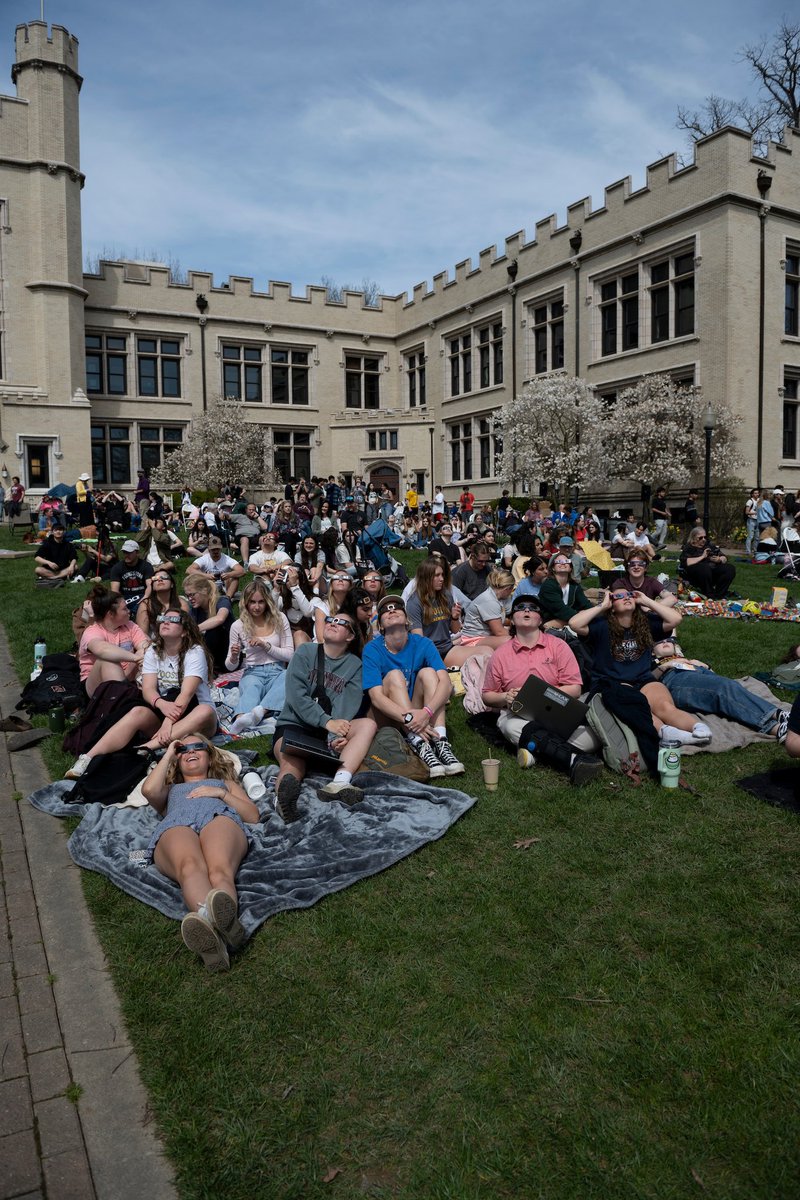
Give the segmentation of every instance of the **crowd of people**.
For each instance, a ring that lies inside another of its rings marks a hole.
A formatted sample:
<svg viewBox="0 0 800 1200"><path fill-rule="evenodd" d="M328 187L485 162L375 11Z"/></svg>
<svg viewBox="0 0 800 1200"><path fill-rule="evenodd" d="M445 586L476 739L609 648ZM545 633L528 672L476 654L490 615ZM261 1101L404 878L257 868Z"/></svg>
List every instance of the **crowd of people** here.
<svg viewBox="0 0 800 1200"><path fill-rule="evenodd" d="M673 582L654 573L671 518L663 488L654 499L655 531L630 515L607 530L593 509L544 511L537 503L518 515L505 494L495 512L478 506L468 491L450 506L437 488L435 512L410 489L402 501L355 482L349 491L332 479L288 485L285 497L259 506L239 488L224 489L216 502L196 506L187 487L174 515L141 479L135 509L118 551L99 510L95 537L83 539L84 562L56 519L35 556L37 579L92 581L78 621L80 671L88 701L106 684L128 684L125 708L79 756L66 775L80 781L98 757L135 747L159 760L145 783L145 796L163 819L148 851L156 868L180 885L187 907L182 936L210 970L223 970L243 937L237 914L236 871L250 844L247 826L258 813L213 743L254 730L271 731L278 769L272 806L285 823L301 818L301 781L322 763L329 780L317 792L322 801L358 804L364 793L353 780L379 729L392 728L434 779L465 772L446 722L454 675L471 662L480 697L523 769L544 761L581 787L603 772L597 739L580 718L569 730L551 727L525 687L534 678L568 700L596 696L636 733L644 770L656 776L659 744L708 745L712 731L697 714L724 714L782 742L800 734L784 712L681 652L676 633L682 619ZM679 565L688 583L709 595L725 595L736 572L698 523L690 525ZM412 578L388 576L385 549L408 544L425 551ZM223 729L210 691L216 677L228 675L239 683L233 719ZM180 587L176 565L181 555L188 559ZM385 527L376 540L374 521Z"/></svg>

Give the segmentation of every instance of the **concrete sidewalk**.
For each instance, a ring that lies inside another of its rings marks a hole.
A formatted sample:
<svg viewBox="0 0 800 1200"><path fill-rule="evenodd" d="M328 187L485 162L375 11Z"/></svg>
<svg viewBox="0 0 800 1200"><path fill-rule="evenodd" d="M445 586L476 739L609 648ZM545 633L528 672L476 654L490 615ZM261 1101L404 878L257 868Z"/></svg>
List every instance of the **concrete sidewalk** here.
<svg viewBox="0 0 800 1200"><path fill-rule="evenodd" d="M147 1100L111 979L82 894L79 871L67 853L64 824L28 805L26 796L49 781L40 752L34 748L9 755L6 735L0 734L0 1097L0 1200L45 1198L55 1200L175 1200L170 1169L152 1125ZM20 691L4 631L0 628L0 711L4 717L12 712Z"/></svg>

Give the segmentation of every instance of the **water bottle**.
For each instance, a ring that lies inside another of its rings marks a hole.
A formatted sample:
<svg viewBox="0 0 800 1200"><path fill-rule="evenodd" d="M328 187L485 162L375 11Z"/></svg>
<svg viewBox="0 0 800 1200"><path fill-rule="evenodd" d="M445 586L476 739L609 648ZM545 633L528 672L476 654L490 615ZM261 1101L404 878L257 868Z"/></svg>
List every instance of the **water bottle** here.
<svg viewBox="0 0 800 1200"><path fill-rule="evenodd" d="M42 669L43 660L47 652L46 644L43 637L39 636L35 642L34 651L34 671L37 675Z"/></svg>
<svg viewBox="0 0 800 1200"><path fill-rule="evenodd" d="M658 757L658 767L661 785L666 788L676 789L679 785L681 762L680 743L673 741L668 741L660 746Z"/></svg>

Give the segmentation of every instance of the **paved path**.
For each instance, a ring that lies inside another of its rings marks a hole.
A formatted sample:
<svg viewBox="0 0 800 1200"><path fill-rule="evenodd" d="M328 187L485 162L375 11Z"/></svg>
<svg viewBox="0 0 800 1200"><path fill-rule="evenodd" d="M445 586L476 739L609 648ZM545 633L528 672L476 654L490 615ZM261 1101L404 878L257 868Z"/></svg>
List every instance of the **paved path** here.
<svg viewBox="0 0 800 1200"><path fill-rule="evenodd" d="M0 1200L141 1200L175 1200L171 1174L152 1125L147 1101L114 988L81 891L80 872L67 853L65 824L32 808L24 798L49 780L40 752L34 748L9 755L6 734L0 734ZM12 713L20 692L4 632L0 628L0 713ZM77 1104L68 1097L79 1092Z"/></svg>

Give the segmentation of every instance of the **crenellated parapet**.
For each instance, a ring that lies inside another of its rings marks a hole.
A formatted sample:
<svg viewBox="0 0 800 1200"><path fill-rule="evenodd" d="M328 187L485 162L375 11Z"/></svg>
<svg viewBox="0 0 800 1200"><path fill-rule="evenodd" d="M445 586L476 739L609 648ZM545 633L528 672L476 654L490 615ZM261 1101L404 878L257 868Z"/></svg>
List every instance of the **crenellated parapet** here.
<svg viewBox="0 0 800 1200"><path fill-rule="evenodd" d="M16 83L21 72L28 67L54 66L62 70L69 71L78 82L79 87L82 81L78 71L78 39L62 26L54 24L50 29L45 21L32 21L16 27L16 60L12 68L12 80Z"/></svg>

